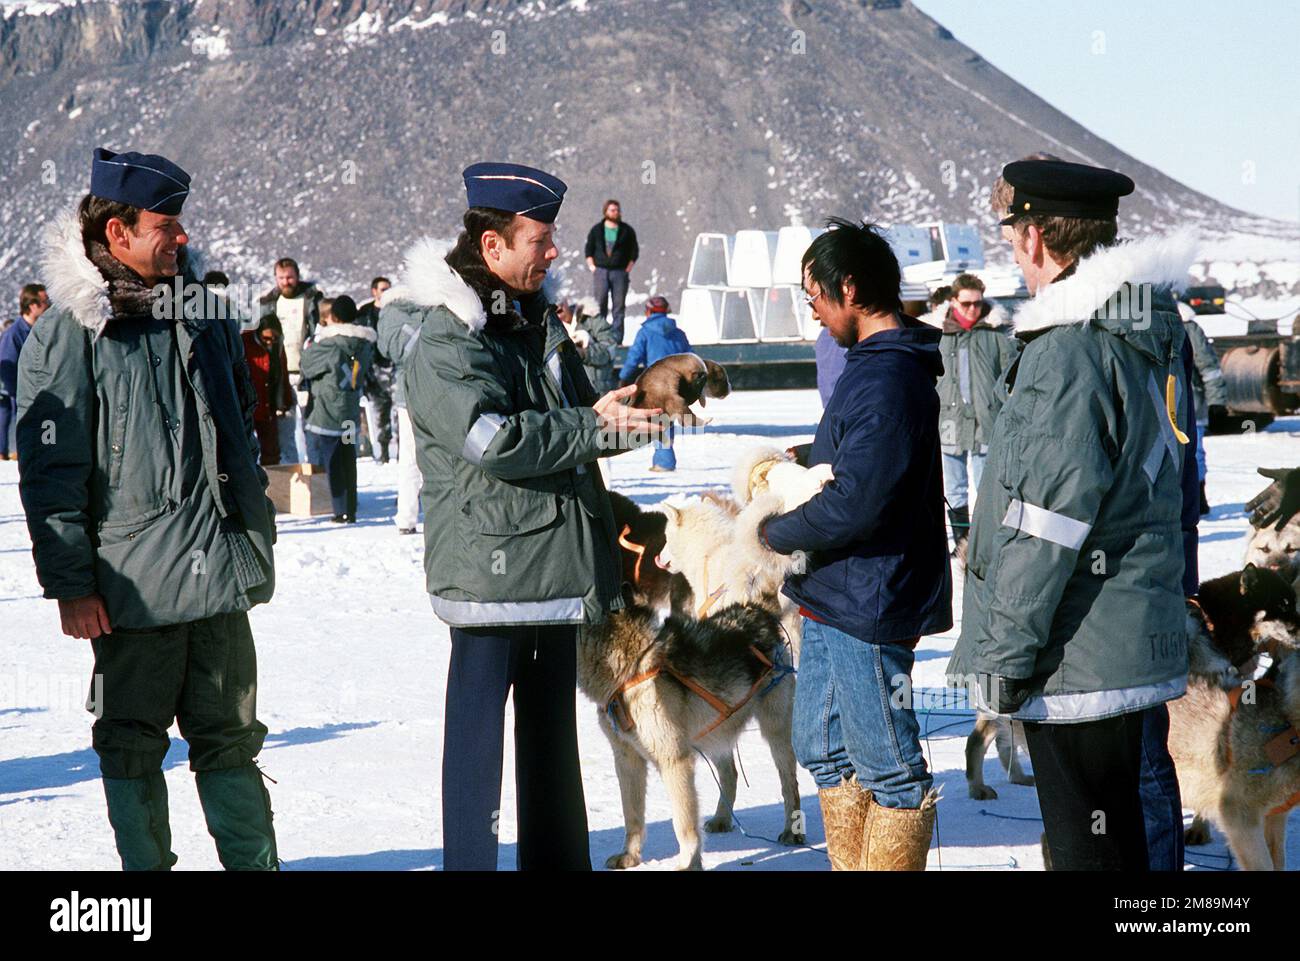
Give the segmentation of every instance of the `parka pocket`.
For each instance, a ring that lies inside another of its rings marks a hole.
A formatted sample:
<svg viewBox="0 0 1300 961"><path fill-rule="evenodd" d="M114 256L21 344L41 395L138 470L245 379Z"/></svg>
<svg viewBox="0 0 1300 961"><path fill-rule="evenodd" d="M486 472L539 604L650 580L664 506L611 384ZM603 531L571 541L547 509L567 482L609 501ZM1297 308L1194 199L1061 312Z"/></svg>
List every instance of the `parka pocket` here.
<svg viewBox="0 0 1300 961"><path fill-rule="evenodd" d="M505 537L536 532L551 526L559 516L558 494L519 489L510 489L490 498L466 501L462 509L468 516L470 528L480 534L499 537Z"/></svg>
<svg viewBox="0 0 1300 961"><path fill-rule="evenodd" d="M149 528L161 517L172 512L176 506L171 500L151 510L141 513L135 513L126 517L106 519L99 524L99 530L101 542L106 538L111 541L132 540Z"/></svg>

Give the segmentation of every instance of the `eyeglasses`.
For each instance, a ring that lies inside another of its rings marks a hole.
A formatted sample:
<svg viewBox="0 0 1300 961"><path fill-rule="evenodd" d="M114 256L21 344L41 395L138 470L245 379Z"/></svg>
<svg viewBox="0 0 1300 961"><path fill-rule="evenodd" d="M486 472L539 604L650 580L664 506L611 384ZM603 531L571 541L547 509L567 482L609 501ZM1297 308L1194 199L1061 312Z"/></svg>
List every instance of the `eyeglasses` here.
<svg viewBox="0 0 1300 961"><path fill-rule="evenodd" d="M976 299L974 300L957 300L956 303L964 308L970 308L975 306L979 306L983 303L982 299Z"/></svg>
<svg viewBox="0 0 1300 961"><path fill-rule="evenodd" d="M814 302L825 292L820 290L817 294L811 297L804 296L807 307L811 309L814 305Z"/></svg>

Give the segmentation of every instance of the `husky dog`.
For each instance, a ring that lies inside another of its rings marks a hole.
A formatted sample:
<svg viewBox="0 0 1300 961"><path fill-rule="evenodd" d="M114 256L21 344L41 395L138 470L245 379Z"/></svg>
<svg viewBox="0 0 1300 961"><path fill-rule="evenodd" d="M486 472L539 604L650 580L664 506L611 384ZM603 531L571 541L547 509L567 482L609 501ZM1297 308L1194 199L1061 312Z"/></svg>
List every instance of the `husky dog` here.
<svg viewBox="0 0 1300 961"><path fill-rule="evenodd" d="M1012 719L978 711L975 726L967 740L965 753L966 759L966 777L969 797L978 800L997 800L998 794L993 788L985 784L983 777L983 761L991 742L996 742L999 759L1012 784L1034 786L1035 780L1033 776L1025 773L1021 766L1018 746L1027 744L1022 723Z"/></svg>
<svg viewBox="0 0 1300 961"><path fill-rule="evenodd" d="M1196 813L1184 839L1189 846L1210 842L1208 820L1223 829L1233 854L1247 870L1283 869L1286 813L1277 810L1300 797L1300 760L1268 755L1284 746L1269 747L1289 729L1300 742L1293 726L1300 717L1300 626L1294 593L1280 573L1248 565L1242 571L1202 583L1197 604L1188 607L1189 682L1185 696L1168 704L1170 716L1169 748L1175 762L1184 805ZM1252 680L1259 646L1268 644L1276 658L1268 674L1259 681Z"/></svg>
<svg viewBox="0 0 1300 961"><path fill-rule="evenodd" d="M750 450L737 462L732 474L732 490L740 505L747 505L757 496L770 492L780 497L782 513L792 510L808 501L834 478L829 463L807 468L800 466L789 453L773 447L758 447Z"/></svg>
<svg viewBox="0 0 1300 961"><path fill-rule="evenodd" d="M792 845L805 843L791 734L795 679L784 676L789 658L777 617L756 604L730 604L701 621L671 615L660 627L651 608L636 604L629 591L630 606L598 625L584 627L579 634L578 685L596 703L601 727L613 747L625 821L625 850L606 859L606 868L631 868L640 863L645 830L646 763L651 761L662 776L671 798L681 869L701 869L698 804L694 778L696 751L718 764L722 793L715 814L704 824L707 832L730 831L737 779L732 755L742 731L753 718L770 749L781 781L786 823L778 841Z"/></svg>
<svg viewBox="0 0 1300 961"><path fill-rule="evenodd" d="M664 547L667 518L660 511L644 511L634 502L620 493L608 491L618 534L624 584L630 587L637 603L659 610L685 615L691 612L692 595L689 584L681 574L673 574L655 562Z"/></svg>
<svg viewBox="0 0 1300 961"><path fill-rule="evenodd" d="M692 353L682 353L667 356L649 366L636 380L637 389L630 402L633 407L662 409L671 419L687 427L710 423L710 419L697 417L689 407L698 400L701 406L706 405L705 397L724 398L730 393L730 385L725 369L715 362L705 360Z"/></svg>
<svg viewBox="0 0 1300 961"><path fill-rule="evenodd" d="M1300 514L1292 518L1279 532L1271 524L1255 531L1247 547L1245 563L1276 570L1293 583L1293 589L1300 593Z"/></svg>

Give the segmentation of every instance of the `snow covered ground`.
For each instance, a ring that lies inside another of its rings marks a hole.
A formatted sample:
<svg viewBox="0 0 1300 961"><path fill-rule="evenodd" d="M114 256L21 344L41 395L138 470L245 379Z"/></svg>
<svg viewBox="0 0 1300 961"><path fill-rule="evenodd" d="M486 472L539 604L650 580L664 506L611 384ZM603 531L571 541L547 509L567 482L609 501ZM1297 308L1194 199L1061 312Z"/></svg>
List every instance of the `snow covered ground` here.
<svg viewBox="0 0 1300 961"><path fill-rule="evenodd" d="M392 524L397 468L361 464L360 524L338 528L323 519L280 518L276 600L251 613L260 659L259 715L271 732L260 760L270 777L280 851L287 870L425 869L441 867L440 787L441 725L449 643L447 629L433 618L423 588L420 537L399 537ZM61 635L55 603L40 598L17 490L15 464L0 462L0 870L118 868L90 740L90 717L82 708L93 663L88 643ZM994 802L967 799L962 756L970 720L936 715L927 719L926 753L944 796L930 869L1041 869L1038 811L1034 789L1009 785L992 752L986 761L985 779L1000 795ZM667 497L726 486L735 455L758 442L786 445L810 439L821 411L815 391L739 393L707 407L716 420L704 432L679 438L677 474L649 473L650 451L627 454L612 463L613 486L647 506ZM742 778L736 818L747 834L705 835L704 865L715 870L826 870L820 816L812 780L799 772L812 848L790 849L769 842L781 829L780 792L769 754L755 730L741 741ZM1242 505L1264 485L1255 466L1292 466L1300 461L1300 418L1282 418L1257 435L1208 438L1209 494L1215 512L1201 524L1201 570L1206 579L1239 568L1248 528ZM593 865L622 849L622 815L612 759L592 705L579 696L579 721ZM166 764L178 869L215 869L219 866L202 818L182 742L175 733ZM647 808L646 869L671 868L676 851L667 794L652 775ZM938 687L957 629L921 642L915 674L917 687ZM501 867L513 867L515 855L513 756L507 743L500 853ZM1227 867L1226 848L1218 837L1210 847L1190 849L1188 861L1209 869ZM703 762L697 772L702 811L711 812L718 790ZM1300 864L1300 813L1292 815L1289 859Z"/></svg>

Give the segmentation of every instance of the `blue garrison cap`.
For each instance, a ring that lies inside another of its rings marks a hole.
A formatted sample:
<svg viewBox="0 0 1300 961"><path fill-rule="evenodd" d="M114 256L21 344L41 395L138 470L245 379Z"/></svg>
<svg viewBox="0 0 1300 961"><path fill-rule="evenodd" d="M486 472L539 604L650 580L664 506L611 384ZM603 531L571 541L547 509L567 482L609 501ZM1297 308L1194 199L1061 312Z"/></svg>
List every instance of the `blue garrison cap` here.
<svg viewBox="0 0 1300 961"><path fill-rule="evenodd" d="M543 223L554 223L568 186L557 178L535 168L509 163L484 162L471 165L463 173L469 206L491 208L521 215Z"/></svg>
<svg viewBox="0 0 1300 961"><path fill-rule="evenodd" d="M191 177L184 170L162 156L132 152L118 153L100 147L95 149L92 165L90 192L94 196L169 216L179 215L189 191Z"/></svg>

